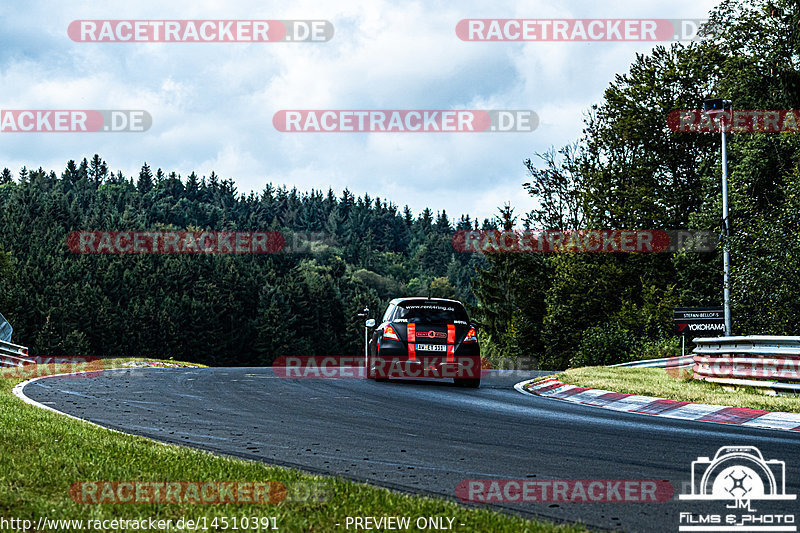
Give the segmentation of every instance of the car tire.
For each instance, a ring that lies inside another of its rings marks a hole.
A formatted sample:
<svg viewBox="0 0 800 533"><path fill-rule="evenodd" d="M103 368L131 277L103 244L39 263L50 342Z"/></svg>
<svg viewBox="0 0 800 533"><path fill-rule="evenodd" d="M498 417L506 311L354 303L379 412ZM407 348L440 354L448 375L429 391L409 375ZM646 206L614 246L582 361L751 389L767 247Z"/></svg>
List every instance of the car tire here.
<svg viewBox="0 0 800 533"><path fill-rule="evenodd" d="M454 380L456 385L461 387L468 388L478 388L480 385L480 378L456 378Z"/></svg>

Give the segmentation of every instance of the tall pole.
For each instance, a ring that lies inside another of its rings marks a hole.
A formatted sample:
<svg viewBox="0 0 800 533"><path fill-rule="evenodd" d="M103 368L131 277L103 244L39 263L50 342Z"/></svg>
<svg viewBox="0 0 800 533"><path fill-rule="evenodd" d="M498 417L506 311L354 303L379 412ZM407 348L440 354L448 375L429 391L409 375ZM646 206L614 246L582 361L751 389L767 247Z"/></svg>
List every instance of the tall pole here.
<svg viewBox="0 0 800 533"><path fill-rule="evenodd" d="M723 246L723 256L724 284L723 288L724 308L725 336L731 336L732 332L732 324L730 304L730 260L729 245L730 231L729 218L728 195L727 156L727 149L725 125L725 115L723 111L722 116L722 133L721 131L722 140L722 217L724 237Z"/></svg>
<svg viewBox="0 0 800 533"><path fill-rule="evenodd" d="M364 335L365 343L365 358L364 367L367 368L369 363L369 341L368 336L369 328L374 325L374 320L367 320L364 325L365 337ZM365 307L357 316L360 318L367 318L370 312L369 308Z"/></svg>
<svg viewBox="0 0 800 533"><path fill-rule="evenodd" d="M730 234L728 189L727 158L726 117L726 112L730 111L732 116L732 101L717 98L715 99L707 99L703 101L703 111L712 118L719 114L721 130L722 172L722 230L723 252L723 288L724 310L724 324L725 336L732 336L732 321L730 303L730 257L729 246Z"/></svg>
<svg viewBox="0 0 800 533"><path fill-rule="evenodd" d="M368 333L369 327L365 325L365 329L364 327L365 333L365 367L367 367L369 363L368 364L369 358L369 346Z"/></svg>

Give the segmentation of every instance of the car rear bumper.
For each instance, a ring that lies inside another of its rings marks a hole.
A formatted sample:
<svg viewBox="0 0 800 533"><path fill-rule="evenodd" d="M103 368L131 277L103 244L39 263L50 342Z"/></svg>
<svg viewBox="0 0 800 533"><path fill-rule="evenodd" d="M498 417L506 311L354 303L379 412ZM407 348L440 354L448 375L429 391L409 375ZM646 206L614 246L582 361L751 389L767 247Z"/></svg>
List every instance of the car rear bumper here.
<svg viewBox="0 0 800 533"><path fill-rule="evenodd" d="M463 356L458 355L453 357L452 361L448 361L445 355L418 355L413 359L409 359L408 354L398 355L391 355L382 354L371 358L369 368L368 377L380 379L393 378L420 378L461 379L476 379L481 377L481 361L479 355Z"/></svg>

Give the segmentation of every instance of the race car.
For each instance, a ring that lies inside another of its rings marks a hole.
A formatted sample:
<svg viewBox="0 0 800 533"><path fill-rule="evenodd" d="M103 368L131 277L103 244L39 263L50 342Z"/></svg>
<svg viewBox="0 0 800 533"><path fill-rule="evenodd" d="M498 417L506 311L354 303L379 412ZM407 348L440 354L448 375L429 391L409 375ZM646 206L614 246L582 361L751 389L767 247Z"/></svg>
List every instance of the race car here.
<svg viewBox="0 0 800 533"><path fill-rule="evenodd" d="M456 384L476 389L480 384L481 370L480 350L475 325L471 323L462 302L454 300L437 298L411 297L394 299L389 304L380 323L373 332L369 345L369 355L367 363L367 376L380 382L393 378L453 378Z"/></svg>

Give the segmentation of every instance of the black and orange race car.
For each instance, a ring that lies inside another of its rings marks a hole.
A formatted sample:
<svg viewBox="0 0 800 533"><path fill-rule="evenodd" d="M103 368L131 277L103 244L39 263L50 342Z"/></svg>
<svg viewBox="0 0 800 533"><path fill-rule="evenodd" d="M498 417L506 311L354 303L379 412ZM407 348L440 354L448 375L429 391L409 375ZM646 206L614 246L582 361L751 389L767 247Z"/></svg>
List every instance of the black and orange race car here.
<svg viewBox="0 0 800 533"><path fill-rule="evenodd" d="M367 377L383 382L391 378L453 378L456 384L476 389L480 384L481 370L480 350L475 325L471 323L463 304L457 300L419 297L393 299L389 304L380 323L373 332L369 345L369 356L367 364Z"/></svg>

